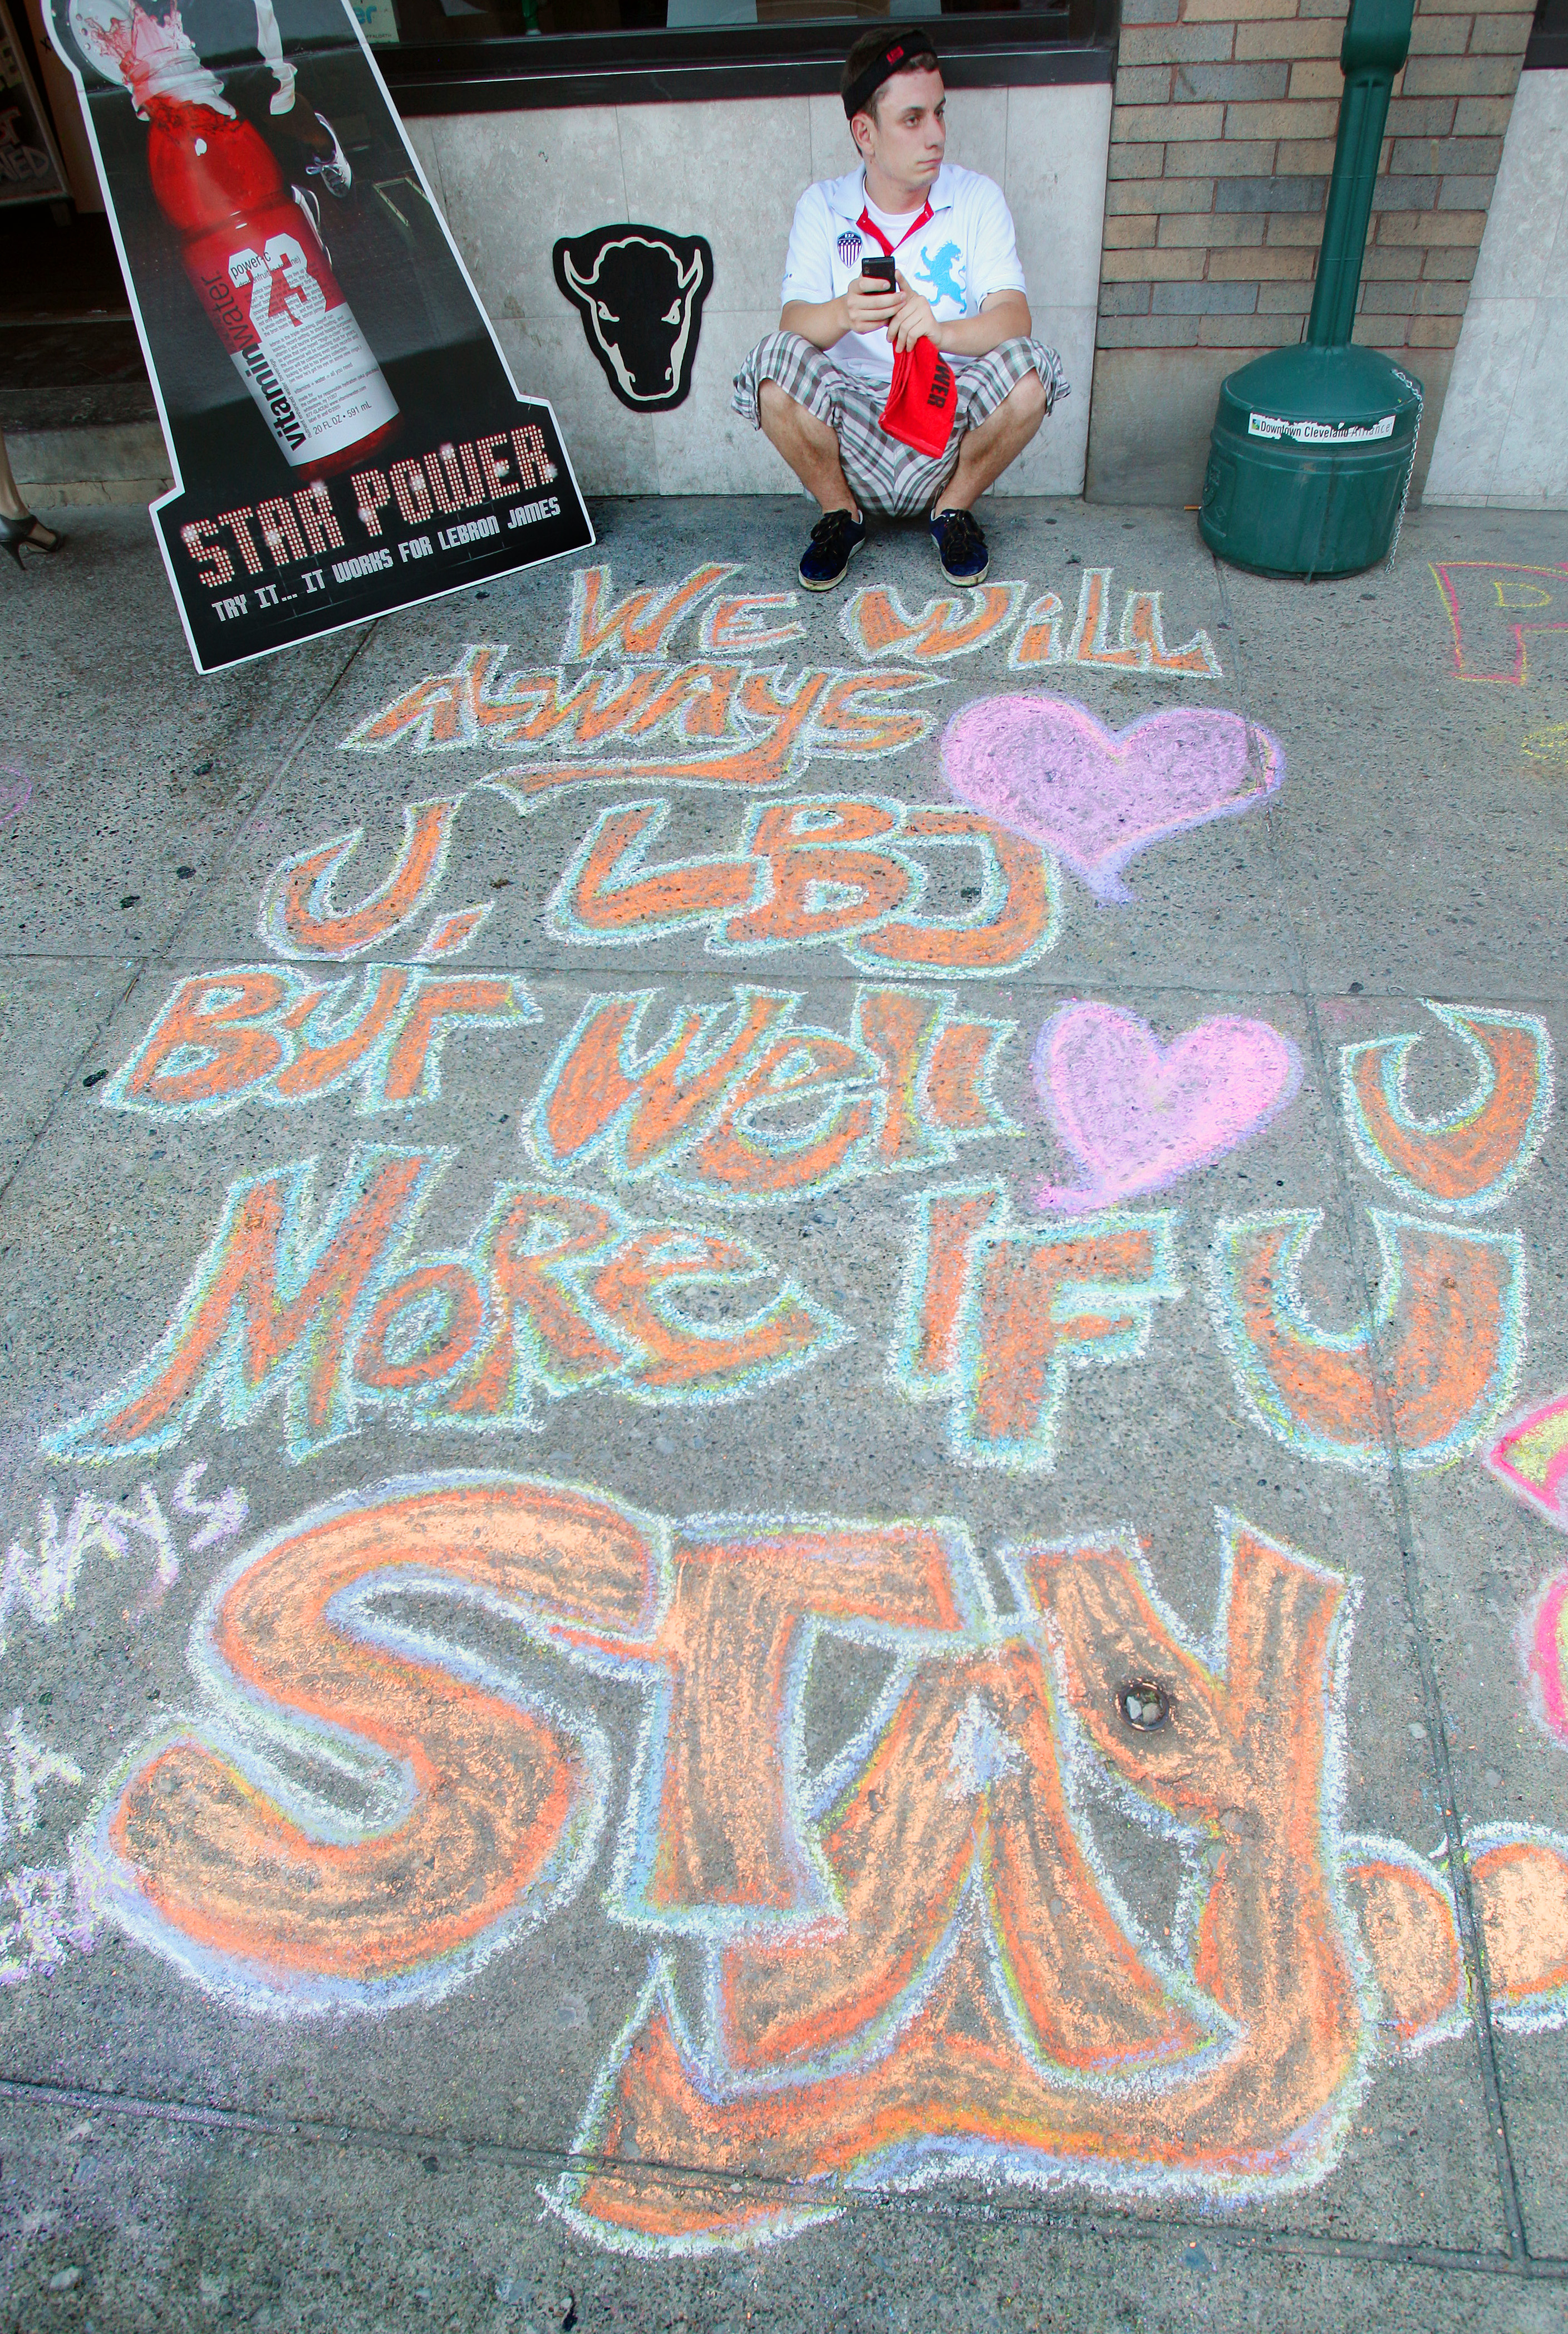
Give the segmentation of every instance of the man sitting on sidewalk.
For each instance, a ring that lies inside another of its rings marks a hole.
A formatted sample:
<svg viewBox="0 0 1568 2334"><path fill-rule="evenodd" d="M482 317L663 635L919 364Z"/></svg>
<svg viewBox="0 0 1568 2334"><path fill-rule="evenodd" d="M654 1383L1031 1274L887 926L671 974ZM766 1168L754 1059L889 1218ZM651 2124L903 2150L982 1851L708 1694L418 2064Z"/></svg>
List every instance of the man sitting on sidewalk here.
<svg viewBox="0 0 1568 2334"><path fill-rule="evenodd" d="M754 350L736 380L734 409L760 427L823 509L798 570L806 589L832 589L865 538L865 509L897 516L927 513L944 576L955 585L978 585L987 573L988 555L972 505L1030 441L1066 386L1056 352L1034 340L1012 220L999 187L982 175L945 164L945 91L938 59L924 31L867 34L851 50L841 83L846 115L863 165L842 178L811 187L797 204L785 267L780 329ZM880 427L897 352L925 338L955 360L958 402L950 441L936 458L916 450ZM862 257L897 255L892 290L861 275Z"/></svg>

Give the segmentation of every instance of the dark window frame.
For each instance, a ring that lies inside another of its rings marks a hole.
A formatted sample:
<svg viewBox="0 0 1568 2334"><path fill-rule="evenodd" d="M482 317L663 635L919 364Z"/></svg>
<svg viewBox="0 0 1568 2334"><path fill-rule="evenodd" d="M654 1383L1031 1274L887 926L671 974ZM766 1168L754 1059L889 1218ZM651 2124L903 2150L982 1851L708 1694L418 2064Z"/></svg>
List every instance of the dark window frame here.
<svg viewBox="0 0 1568 2334"><path fill-rule="evenodd" d="M1568 70L1568 0L1538 0L1531 34L1524 60L1525 70Z"/></svg>
<svg viewBox="0 0 1568 2334"><path fill-rule="evenodd" d="M865 24L819 21L805 24L479 39L469 42L377 45L377 61L401 113L413 116L828 93L837 91L846 47ZM1065 4L996 15L959 14L928 19L948 85L957 88L1092 83L1114 79L1119 0L1065 0Z"/></svg>

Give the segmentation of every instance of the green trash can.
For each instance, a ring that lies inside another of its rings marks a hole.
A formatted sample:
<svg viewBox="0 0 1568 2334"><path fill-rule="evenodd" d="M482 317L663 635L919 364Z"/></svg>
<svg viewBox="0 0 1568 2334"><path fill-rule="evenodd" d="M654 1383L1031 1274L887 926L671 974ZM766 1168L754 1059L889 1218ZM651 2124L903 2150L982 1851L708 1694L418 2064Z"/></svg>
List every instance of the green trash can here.
<svg viewBox="0 0 1568 2334"><path fill-rule="evenodd" d="M1422 406L1421 385L1384 354L1351 344L1363 254L1392 79L1408 54L1415 0L1352 0L1340 54L1345 81L1311 315L1304 343L1255 359L1224 381L1198 516L1201 535L1210 548L1234 564L1265 573L1307 578L1353 574L1383 558L1395 538L1413 468Z"/></svg>
<svg viewBox="0 0 1568 2334"><path fill-rule="evenodd" d="M1262 572L1303 577L1358 573L1385 556L1395 535L1411 469L1422 402L1420 385L1383 355L1359 347L1302 347L1269 352L1227 378L1222 387L1203 491L1199 526L1208 546L1236 564Z"/></svg>

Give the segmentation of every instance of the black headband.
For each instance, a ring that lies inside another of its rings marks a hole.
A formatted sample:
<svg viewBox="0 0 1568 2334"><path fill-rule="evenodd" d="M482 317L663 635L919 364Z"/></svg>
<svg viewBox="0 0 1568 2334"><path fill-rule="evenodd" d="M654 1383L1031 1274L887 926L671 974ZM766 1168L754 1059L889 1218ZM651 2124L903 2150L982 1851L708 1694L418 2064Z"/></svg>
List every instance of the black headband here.
<svg viewBox="0 0 1568 2334"><path fill-rule="evenodd" d="M928 34L916 29L892 34L876 58L858 74L842 94L846 117L851 120L865 108L869 99L890 79L900 72L920 69L939 69L938 57Z"/></svg>

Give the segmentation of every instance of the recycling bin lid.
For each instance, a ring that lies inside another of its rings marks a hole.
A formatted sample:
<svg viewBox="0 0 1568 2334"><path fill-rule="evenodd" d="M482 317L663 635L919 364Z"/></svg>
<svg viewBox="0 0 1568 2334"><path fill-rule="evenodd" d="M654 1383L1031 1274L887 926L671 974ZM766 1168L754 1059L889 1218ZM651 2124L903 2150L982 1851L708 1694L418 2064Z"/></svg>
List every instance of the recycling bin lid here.
<svg viewBox="0 0 1568 2334"><path fill-rule="evenodd" d="M1232 429L1251 439L1288 440L1299 444L1372 443L1406 437L1423 401L1420 384L1380 352L1354 346L1320 347L1303 344L1268 352L1227 377L1223 384L1220 405L1237 409L1227 417Z"/></svg>

